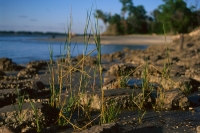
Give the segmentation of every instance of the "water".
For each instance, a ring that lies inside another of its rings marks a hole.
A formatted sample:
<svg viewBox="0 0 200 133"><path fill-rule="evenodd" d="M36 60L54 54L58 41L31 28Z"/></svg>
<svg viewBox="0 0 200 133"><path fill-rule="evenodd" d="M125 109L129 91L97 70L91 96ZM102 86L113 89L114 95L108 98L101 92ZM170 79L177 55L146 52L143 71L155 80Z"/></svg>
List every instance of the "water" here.
<svg viewBox="0 0 200 133"><path fill-rule="evenodd" d="M50 42L52 43L39 41L35 38L49 37L47 36L0 36L0 58L4 57L11 58L15 63L20 64L25 64L31 61L40 60L49 60L50 56L49 55L49 47L51 46L53 50L53 55L54 59L58 58L61 54L61 53L65 53L66 55L66 50L64 50L64 44L60 42ZM122 50L126 47L130 49L143 49L147 48L147 46L127 45L117 45L113 44L111 45L107 45L102 47L102 54L107 54ZM76 56L80 54L83 54L83 50L85 49L85 45L82 43L72 43L71 46L71 52L72 57ZM94 44L90 44L89 46L88 44L87 52L91 51L95 49L95 45ZM90 55L95 56L97 55L97 51L95 51Z"/></svg>

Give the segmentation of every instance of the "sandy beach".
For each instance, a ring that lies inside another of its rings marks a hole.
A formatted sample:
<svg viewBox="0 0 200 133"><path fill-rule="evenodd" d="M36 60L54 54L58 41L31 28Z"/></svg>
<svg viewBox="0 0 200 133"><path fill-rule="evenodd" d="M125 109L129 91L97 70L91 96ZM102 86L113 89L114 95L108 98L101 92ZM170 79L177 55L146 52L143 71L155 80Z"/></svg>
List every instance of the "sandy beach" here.
<svg viewBox="0 0 200 133"><path fill-rule="evenodd" d="M121 44L132 45L152 45L165 44L165 36L163 35L158 35L160 36L154 35L156 36L150 35L128 35L124 36L101 36L101 44L116 44L123 45ZM64 37L56 37L54 38L43 38L37 39L41 41L54 42L63 42L67 39ZM82 36L75 36L71 38L71 42L83 43L84 41L84 37ZM172 41L172 36L166 36L166 42L169 43ZM91 43L89 44L95 44L94 38L92 36L89 42Z"/></svg>

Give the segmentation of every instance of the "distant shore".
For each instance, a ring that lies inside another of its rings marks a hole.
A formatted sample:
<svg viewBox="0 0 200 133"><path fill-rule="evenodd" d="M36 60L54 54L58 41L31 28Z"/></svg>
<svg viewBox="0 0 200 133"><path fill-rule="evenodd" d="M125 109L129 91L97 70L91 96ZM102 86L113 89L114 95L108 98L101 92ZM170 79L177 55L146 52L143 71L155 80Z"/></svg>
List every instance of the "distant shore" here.
<svg viewBox="0 0 200 133"><path fill-rule="evenodd" d="M152 36L154 35L126 35L124 36L101 36L101 44L115 44L124 45L122 44L131 45L152 45L165 44L165 37L163 34L162 36L160 35L156 36L158 35ZM65 42L66 38L64 37L57 37L53 38L38 38L37 40L41 41L50 42ZM71 42L84 43L84 37L82 36L74 36L71 38ZM172 37L170 36L166 36L166 40L168 44L169 43L172 41ZM94 38L92 37L91 36L89 43L91 44L95 44Z"/></svg>

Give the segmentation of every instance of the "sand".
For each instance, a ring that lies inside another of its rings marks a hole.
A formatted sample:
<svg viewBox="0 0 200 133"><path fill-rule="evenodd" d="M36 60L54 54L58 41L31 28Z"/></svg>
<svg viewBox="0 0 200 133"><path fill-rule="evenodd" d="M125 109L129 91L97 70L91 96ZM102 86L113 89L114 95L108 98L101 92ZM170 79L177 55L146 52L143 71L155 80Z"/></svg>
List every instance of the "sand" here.
<svg viewBox="0 0 200 133"><path fill-rule="evenodd" d="M101 36L101 44L115 44L124 45L122 44L131 45L152 45L165 44L165 36L163 35L127 35L125 36ZM64 37L57 37L53 38L41 38L36 40L51 42L63 42L67 39ZM84 37L82 36L75 36L71 38L71 42L84 43ZM166 42L168 43L172 42L172 36L166 36ZM89 42L91 43L89 44L95 44L94 38L92 37L91 37Z"/></svg>

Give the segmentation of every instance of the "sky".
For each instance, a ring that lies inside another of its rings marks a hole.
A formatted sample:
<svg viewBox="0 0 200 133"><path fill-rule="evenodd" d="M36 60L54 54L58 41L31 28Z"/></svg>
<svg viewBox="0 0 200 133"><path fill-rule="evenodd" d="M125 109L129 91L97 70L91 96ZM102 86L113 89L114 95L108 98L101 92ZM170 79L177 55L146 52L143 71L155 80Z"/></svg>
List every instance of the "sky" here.
<svg viewBox="0 0 200 133"><path fill-rule="evenodd" d="M108 13L115 14L115 13L120 14L121 9L122 5L118 0L0 0L0 31L4 30L7 31L30 31L53 32L66 32L68 23L70 22L70 16L72 16L72 33L83 33L86 24L87 12L93 8L91 16L93 19L93 14L96 9L99 9L103 11ZM159 5L163 4L163 0L132 0L135 6L140 5L144 6L148 14L158 7ZM104 26L102 22L103 21L99 21L99 26ZM103 27L102 31L106 29ZM94 20L92 19L92 20L94 24Z"/></svg>

